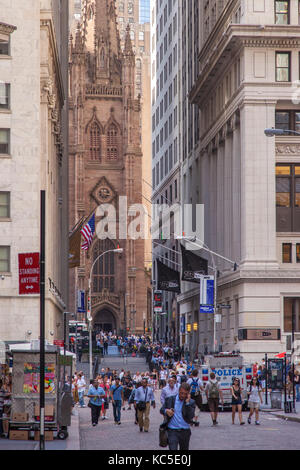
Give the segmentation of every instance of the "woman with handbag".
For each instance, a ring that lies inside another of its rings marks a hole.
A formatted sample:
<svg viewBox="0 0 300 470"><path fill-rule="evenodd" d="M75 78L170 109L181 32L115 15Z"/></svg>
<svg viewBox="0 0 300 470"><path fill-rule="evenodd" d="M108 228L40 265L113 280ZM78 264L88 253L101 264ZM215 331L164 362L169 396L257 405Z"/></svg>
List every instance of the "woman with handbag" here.
<svg viewBox="0 0 300 470"><path fill-rule="evenodd" d="M106 375L103 379L101 387L102 387L105 393L104 400L101 411L102 420L108 419L106 417L107 408L108 410L109 408L109 395L110 387L109 380L107 376Z"/></svg>

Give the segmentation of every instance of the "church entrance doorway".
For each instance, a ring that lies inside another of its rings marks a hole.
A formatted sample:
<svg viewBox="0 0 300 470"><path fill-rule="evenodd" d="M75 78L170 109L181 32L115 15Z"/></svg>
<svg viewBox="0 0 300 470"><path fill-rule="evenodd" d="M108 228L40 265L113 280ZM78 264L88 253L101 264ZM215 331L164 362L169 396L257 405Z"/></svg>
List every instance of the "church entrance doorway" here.
<svg viewBox="0 0 300 470"><path fill-rule="evenodd" d="M116 321L114 316L110 310L108 309L101 309L96 315L94 321L94 330L97 334L101 330L107 333L111 331L113 334L116 329Z"/></svg>

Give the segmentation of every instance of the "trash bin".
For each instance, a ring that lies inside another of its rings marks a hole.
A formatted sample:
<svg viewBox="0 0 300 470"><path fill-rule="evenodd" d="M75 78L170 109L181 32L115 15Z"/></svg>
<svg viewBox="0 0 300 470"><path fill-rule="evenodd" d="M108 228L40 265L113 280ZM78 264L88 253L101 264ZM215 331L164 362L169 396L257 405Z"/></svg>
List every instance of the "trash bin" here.
<svg viewBox="0 0 300 470"><path fill-rule="evenodd" d="M271 408L274 409L281 409L282 407L282 394L281 390L272 390L270 395L271 401Z"/></svg>

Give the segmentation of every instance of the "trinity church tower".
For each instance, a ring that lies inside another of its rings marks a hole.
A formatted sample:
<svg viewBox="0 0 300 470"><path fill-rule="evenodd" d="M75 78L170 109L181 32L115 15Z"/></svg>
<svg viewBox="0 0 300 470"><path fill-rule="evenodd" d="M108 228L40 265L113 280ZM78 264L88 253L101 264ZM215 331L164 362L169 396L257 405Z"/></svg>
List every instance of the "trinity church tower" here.
<svg viewBox="0 0 300 470"><path fill-rule="evenodd" d="M69 48L70 86L69 107L70 111L69 200L70 209L69 220L70 230L80 220L95 212L96 216L96 229L99 233L100 222L107 214L101 212L105 204L113 205L116 215L115 233L108 238L102 239L95 234L93 242L88 251L81 251L80 267L70 270L70 294L74 299L74 310L78 289L87 292L91 268L98 255L119 246L124 249L122 254L110 252L99 259L93 269L91 279L91 297L93 324L94 330L105 329L122 333L127 330L133 333L143 333L150 323L151 309L151 295L149 273L145 270L144 249L144 238L134 239L126 233L126 214L129 224L139 216L139 212L128 214L129 208L135 204L143 204L142 187L142 160L140 126L141 113L140 98L135 99L134 85L135 75L135 58L130 37L130 31L127 27L124 50L121 50L115 7L115 0L83 0L82 21L78 24L75 38L71 36ZM145 224L149 223L149 217L144 215ZM137 231L144 229L142 225L137 227Z"/></svg>

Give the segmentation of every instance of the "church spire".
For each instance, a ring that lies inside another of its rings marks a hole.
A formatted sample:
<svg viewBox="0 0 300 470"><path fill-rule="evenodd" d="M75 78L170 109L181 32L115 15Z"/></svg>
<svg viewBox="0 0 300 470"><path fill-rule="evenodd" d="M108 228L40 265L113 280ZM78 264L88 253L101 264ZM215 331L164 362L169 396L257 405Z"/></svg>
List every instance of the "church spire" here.
<svg viewBox="0 0 300 470"><path fill-rule="evenodd" d="M124 55L126 56L130 56L134 57L134 55L132 43L130 35L130 28L129 23L126 28L126 32L124 50Z"/></svg>

